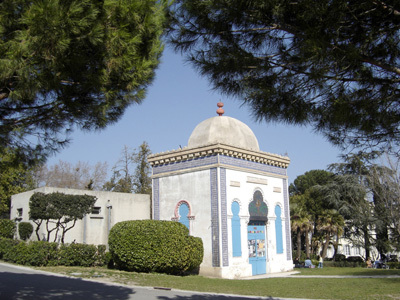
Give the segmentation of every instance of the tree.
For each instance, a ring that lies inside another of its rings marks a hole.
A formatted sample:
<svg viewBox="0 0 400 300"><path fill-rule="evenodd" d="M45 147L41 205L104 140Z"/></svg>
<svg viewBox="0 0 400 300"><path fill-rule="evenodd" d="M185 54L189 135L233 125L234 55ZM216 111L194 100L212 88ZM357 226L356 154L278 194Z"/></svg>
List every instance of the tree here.
<svg viewBox="0 0 400 300"><path fill-rule="evenodd" d="M4 0L0 4L0 146L17 149L29 158L41 157L64 146L68 139L68 133L77 128L86 130L101 129L118 120L130 104L142 102L147 88L154 79L154 72L158 65L163 48L161 37L167 24L169 1L163 0L125 0L121 1L105 0L71 0L67 1L55 0L29 1L15 0Z"/></svg>
<svg viewBox="0 0 400 300"><path fill-rule="evenodd" d="M74 165L68 162L60 160L58 163L51 166L43 165L39 167L35 177L38 186L46 186L62 188L87 189L90 190L101 190L106 180L107 172L107 163L97 163L93 166L88 163L79 161Z"/></svg>
<svg viewBox="0 0 400 300"><path fill-rule="evenodd" d="M375 214L382 220L379 225L385 236L383 239L383 243L377 247L380 251L380 253L386 253L389 247L387 246L391 246L398 250L400 249L400 170L400 160L387 157L386 162L382 163L382 165L373 165L370 171L370 178L371 186L374 192ZM388 242L390 240L390 245L385 244L386 237Z"/></svg>
<svg viewBox="0 0 400 300"><path fill-rule="evenodd" d="M151 168L147 158L151 153L148 143L144 141L140 146L137 154L134 160L136 164L135 174L133 178L134 192L142 194L152 194L152 187L151 172Z"/></svg>
<svg viewBox="0 0 400 300"><path fill-rule="evenodd" d="M4 217L9 218L11 198L12 195L24 192L33 188L34 188L33 173L33 168L27 165L22 161L16 160L17 154L10 149L2 149L5 151L0 151L0 217Z"/></svg>
<svg viewBox="0 0 400 300"><path fill-rule="evenodd" d="M134 189L133 180L133 176L131 173L135 160L136 152L125 145L122 151L120 158L113 168L113 174L110 180L104 184L104 189L108 191L130 193L132 193Z"/></svg>
<svg viewBox="0 0 400 300"><path fill-rule="evenodd" d="M86 214L90 213L95 201L97 200L95 196L85 195L68 195L59 192L47 194L36 192L31 197L29 203L29 214L30 218L37 226L35 231L38 239L40 241L39 230L44 220L46 225L47 235L46 240L49 241L52 232L55 232L54 237L54 242L57 241L59 231L61 230L60 242L64 243L64 238L66 233L75 226L77 220L82 219ZM73 224L67 224L71 222Z"/></svg>
<svg viewBox="0 0 400 300"><path fill-rule="evenodd" d="M335 210L325 210L322 215L319 216L317 222L317 229L325 233L325 241L323 245L323 248L320 255L323 259L326 257L328 248L331 241L333 237L339 238L342 235L344 226L344 218ZM335 253L336 255L336 250Z"/></svg>
<svg viewBox="0 0 400 300"><path fill-rule="evenodd" d="M104 184L104 189L108 191L131 193L136 193L151 194L152 184L150 174L150 165L147 160L148 155L150 155L151 151L148 144L144 141L140 146L138 151L135 149L130 149L125 144L119 160L113 168L113 174L110 180Z"/></svg>
<svg viewBox="0 0 400 300"><path fill-rule="evenodd" d="M302 175L298 176L289 187L291 214L291 219L295 224L291 225L299 226L300 234L305 236L305 250L307 257L310 257L310 252L315 252L320 245L320 243L316 243L313 248L310 242L310 234L311 236L311 240L318 241L322 241L323 236L321 231L318 230L317 223L319 216L325 212L325 211L333 208L331 204L323 200L323 196L316 187L318 186L327 184L333 180L334 174L324 170L311 170Z"/></svg>
<svg viewBox="0 0 400 300"><path fill-rule="evenodd" d="M364 148L390 149L400 146L400 96L398 83L400 78L400 25L397 1L309 1L256 0L252 1L232 0L211 1L193 0L177 0L174 7L175 19L171 31L171 41L177 49L187 54L188 59L201 73L209 78L215 88L229 95L237 97L250 106L258 120L311 125L316 131L321 132L334 144L344 147L348 146Z"/></svg>
<svg viewBox="0 0 400 300"><path fill-rule="evenodd" d="M319 187L320 191L324 196L325 201L332 204L345 219L345 237L351 241L352 241L353 245L362 246L365 250L366 258L370 256L370 251L372 244L372 231L375 220L373 213L373 206L371 202L367 201L367 191L364 185L360 183L359 177L353 174L346 174L344 175L336 175L335 180L324 186Z"/></svg>

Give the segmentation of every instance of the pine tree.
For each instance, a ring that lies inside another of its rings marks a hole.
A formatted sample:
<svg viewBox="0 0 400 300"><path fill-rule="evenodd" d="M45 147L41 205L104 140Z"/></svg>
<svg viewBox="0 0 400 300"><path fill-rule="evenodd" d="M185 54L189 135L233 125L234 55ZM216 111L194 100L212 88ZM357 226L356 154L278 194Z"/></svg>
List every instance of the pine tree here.
<svg viewBox="0 0 400 300"><path fill-rule="evenodd" d="M398 1L352 1L340 0L336 1L236 0L206 1L198 0L176 0L175 19L171 40L177 49L187 54L188 59L201 73L209 78L214 87L227 94L239 98L252 107L255 116L262 121L280 121L285 123L311 125L316 131L324 133L333 143L341 147L352 146L369 152L370 147L380 150L392 147L397 151L400 144L400 95L399 91L400 67L400 14Z"/></svg>
<svg viewBox="0 0 400 300"><path fill-rule="evenodd" d="M68 133L77 128L86 130L101 129L118 120L130 104L143 102L147 88L153 81L163 48L161 37L167 24L167 11L170 4L165 0L47 0L37 1L5 0L0 3L0 147L16 148L28 158L41 157L64 146L68 139Z"/></svg>

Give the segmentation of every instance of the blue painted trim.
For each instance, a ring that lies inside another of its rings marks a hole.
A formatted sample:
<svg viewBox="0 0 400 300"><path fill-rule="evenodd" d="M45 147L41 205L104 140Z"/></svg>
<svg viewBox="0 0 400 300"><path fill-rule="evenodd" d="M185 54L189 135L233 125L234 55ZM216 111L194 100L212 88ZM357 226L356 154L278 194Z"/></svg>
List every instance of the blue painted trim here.
<svg viewBox="0 0 400 300"><path fill-rule="evenodd" d="M290 218L289 200L288 189L288 183L287 179L283 179L283 188L284 204L285 224L286 244L286 248L287 260L290 261L292 260L292 252L291 239Z"/></svg>
<svg viewBox="0 0 400 300"><path fill-rule="evenodd" d="M160 220L160 207L159 202L160 204L159 193L159 179L157 178L155 179L153 179L153 219L156 220Z"/></svg>
<svg viewBox="0 0 400 300"><path fill-rule="evenodd" d="M282 227L281 208L279 205L276 205L275 208L275 213L276 217L275 222L276 244L276 250L277 254L282 254L283 252L283 244Z"/></svg>
<svg viewBox="0 0 400 300"><path fill-rule="evenodd" d="M231 206L232 214L233 212L232 223L232 243L233 257L241 257L242 255L241 242L241 227L239 214L240 210L240 206L238 202L234 201Z"/></svg>
<svg viewBox="0 0 400 300"><path fill-rule="evenodd" d="M220 182L221 204L221 217L222 247L222 260L223 266L229 266L228 240L228 232L227 209L227 204L226 181L226 169L224 168L220 168Z"/></svg>
<svg viewBox="0 0 400 300"><path fill-rule="evenodd" d="M219 234L219 216L218 193L218 179L217 168L211 168L210 171L211 205L211 229L212 259L212 263L213 267L220 267L220 263Z"/></svg>

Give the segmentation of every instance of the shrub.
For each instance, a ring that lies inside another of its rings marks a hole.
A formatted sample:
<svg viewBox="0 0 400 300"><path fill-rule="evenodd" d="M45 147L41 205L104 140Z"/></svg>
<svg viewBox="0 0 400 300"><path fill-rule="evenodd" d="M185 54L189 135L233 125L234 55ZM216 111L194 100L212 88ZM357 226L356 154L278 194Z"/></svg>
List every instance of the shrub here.
<svg viewBox="0 0 400 300"><path fill-rule="evenodd" d="M29 258L27 264L34 266L46 266L50 265L51 266L58 265L59 255L58 244L54 242L38 241L33 241L28 243L29 254Z"/></svg>
<svg viewBox="0 0 400 300"><path fill-rule="evenodd" d="M11 249L15 246L14 245L18 244L18 241L8 238L6 238L0 237L0 259L3 259L4 255L8 252L13 250Z"/></svg>
<svg viewBox="0 0 400 300"><path fill-rule="evenodd" d="M18 225L18 232L20 239L24 240L25 241L29 239L33 232L33 225L29 222L20 222Z"/></svg>
<svg viewBox="0 0 400 300"><path fill-rule="evenodd" d="M120 269L129 271L146 272L155 272L171 274L181 274L187 271L191 271L199 267L203 257L203 247L201 239L188 236L188 229L181 223L170 221L139 220L137 221L127 221L118 223L111 229L109 237L109 247L112 258L116 266Z"/></svg>
<svg viewBox="0 0 400 300"><path fill-rule="evenodd" d="M62 244L60 248L60 259L59 264L67 266L82 266L86 267L95 266L97 259L97 247L94 245L83 244L75 243L70 244Z"/></svg>
<svg viewBox="0 0 400 300"><path fill-rule="evenodd" d="M342 254L336 254L333 259L335 262L341 262L346 261L346 256Z"/></svg>
<svg viewBox="0 0 400 300"><path fill-rule="evenodd" d="M0 219L0 237L9 238L13 239L16 230L16 226L14 221L7 219Z"/></svg>
<svg viewBox="0 0 400 300"><path fill-rule="evenodd" d="M364 261L362 257L358 256L351 256L347 257L346 261L349 262L364 263Z"/></svg>
<svg viewBox="0 0 400 300"><path fill-rule="evenodd" d="M390 269L400 269L400 262L388 262L387 265L388 265Z"/></svg>
<svg viewBox="0 0 400 300"><path fill-rule="evenodd" d="M23 265L27 265L29 260L29 251L28 247L26 243L22 241L17 241L17 243L13 245L4 253L3 258L6 262L7 261Z"/></svg>

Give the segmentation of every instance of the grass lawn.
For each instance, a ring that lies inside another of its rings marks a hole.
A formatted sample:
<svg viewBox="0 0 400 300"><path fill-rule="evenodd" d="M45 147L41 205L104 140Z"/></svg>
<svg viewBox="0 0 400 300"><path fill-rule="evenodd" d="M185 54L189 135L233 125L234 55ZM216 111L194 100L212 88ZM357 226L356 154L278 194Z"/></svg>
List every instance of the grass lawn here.
<svg viewBox="0 0 400 300"><path fill-rule="evenodd" d="M377 270L361 268L334 268L312 269L302 269L300 275L312 275L375 276L380 276L380 278L305 278L293 276L289 278L272 278L252 280L232 280L209 278L198 276L174 276L162 274L135 273L101 268L60 267L43 267L37 269L85 278L95 278L102 280L122 283L122 284L170 288L186 290L234 294L270 297L283 297L317 299L365 299L369 300L400 299L400 278L385 278L384 275L395 275L400 276L400 270Z"/></svg>

